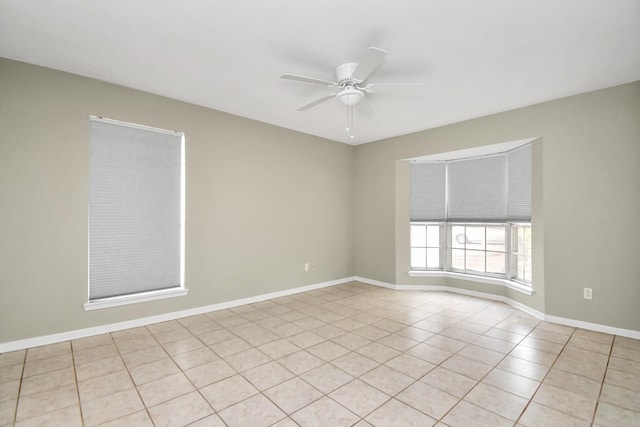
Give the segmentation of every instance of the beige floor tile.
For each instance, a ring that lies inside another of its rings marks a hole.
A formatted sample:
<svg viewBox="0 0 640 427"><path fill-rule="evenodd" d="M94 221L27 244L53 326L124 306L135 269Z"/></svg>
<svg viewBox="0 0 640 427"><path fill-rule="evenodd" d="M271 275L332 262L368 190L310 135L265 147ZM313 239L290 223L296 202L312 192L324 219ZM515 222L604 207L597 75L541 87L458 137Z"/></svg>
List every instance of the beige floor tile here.
<svg viewBox="0 0 640 427"><path fill-rule="evenodd" d="M136 366L129 369L130 374L135 384L139 386L146 383L178 373L181 369L169 358L164 358L159 360Z"/></svg>
<svg viewBox="0 0 640 427"><path fill-rule="evenodd" d="M287 369L296 375L300 375L310 370L323 364L324 362L319 358L303 350L278 359L278 363L282 365Z"/></svg>
<svg viewBox="0 0 640 427"><path fill-rule="evenodd" d="M357 379L348 383L340 388L329 394L331 398L349 410L361 417L365 417L388 400L390 399L390 396Z"/></svg>
<svg viewBox="0 0 640 427"><path fill-rule="evenodd" d="M229 331L225 329L218 329L203 335L199 336L200 340L204 343L209 346L231 340L237 338L234 334Z"/></svg>
<svg viewBox="0 0 640 427"><path fill-rule="evenodd" d="M78 381L84 381L95 377L104 375L126 369L126 368L119 354L108 358L107 358L91 362L81 365L75 364L75 374Z"/></svg>
<svg viewBox="0 0 640 427"><path fill-rule="evenodd" d="M294 377L294 374L277 362L273 361L268 363L243 372L242 375L252 383L258 390L263 391L281 383Z"/></svg>
<svg viewBox="0 0 640 427"><path fill-rule="evenodd" d="M164 427L180 425L186 425L190 423L201 419L213 414L213 410L203 397L198 392L192 392L148 409L151 416L156 427Z"/></svg>
<svg viewBox="0 0 640 427"><path fill-rule="evenodd" d="M305 373L300 377L322 392L326 394L331 392L351 381L354 377L330 364L324 364Z"/></svg>
<svg viewBox="0 0 640 427"><path fill-rule="evenodd" d="M73 367L73 360L71 352L68 352L63 352L49 357L45 356L39 357L31 360L27 360L24 367L23 377L27 377L35 375L42 374L66 368ZM28 357L29 353L27 353L27 359L29 359Z"/></svg>
<svg viewBox="0 0 640 427"><path fill-rule="evenodd" d="M197 388L201 388L214 383L228 377L235 375L237 372L223 360L217 360L190 369L184 372L194 385Z"/></svg>
<svg viewBox="0 0 640 427"><path fill-rule="evenodd" d="M290 323L286 322L288 323L283 323L279 325L270 327L271 332L272 332L279 336L283 338L287 338L300 333L304 332L304 329L294 323ZM278 319L284 322L284 319ZM264 320L262 323L265 324Z"/></svg>
<svg viewBox="0 0 640 427"><path fill-rule="evenodd" d="M530 333L529 336L532 337L543 340L563 345L569 342L570 336L564 334L560 334L543 329L537 328Z"/></svg>
<svg viewBox="0 0 640 427"><path fill-rule="evenodd" d="M614 342L614 350L617 348L624 348L633 350L640 351L640 340L638 339L624 337L620 336L616 336Z"/></svg>
<svg viewBox="0 0 640 427"><path fill-rule="evenodd" d="M264 427L269 426L286 417L286 414L278 408L264 396L259 394L236 404L217 413L229 427L242 427L246 426L259 427Z"/></svg>
<svg viewBox="0 0 640 427"><path fill-rule="evenodd" d="M288 337L288 340L296 345L301 348L305 349L325 341L325 338L322 337L309 331L305 331L298 334Z"/></svg>
<svg viewBox="0 0 640 427"><path fill-rule="evenodd" d="M259 393L255 387L240 375L235 375L200 389L201 393L216 411L220 411L228 407Z"/></svg>
<svg viewBox="0 0 640 427"><path fill-rule="evenodd" d="M492 368L492 366L455 354L441 364L442 367L466 376L473 379L479 380L485 376Z"/></svg>
<svg viewBox="0 0 640 427"><path fill-rule="evenodd" d="M178 320L170 320L166 321L149 325L146 326L147 330L151 333L155 335L156 334L164 333L176 330L185 329Z"/></svg>
<svg viewBox="0 0 640 427"><path fill-rule="evenodd" d="M578 375L567 372L554 368L552 368L544 380L544 384L554 386L564 390L578 394L589 399L598 399L602 385L600 382Z"/></svg>
<svg viewBox="0 0 640 427"><path fill-rule="evenodd" d="M272 359L278 359L301 350L298 346L285 339L281 339L263 345L258 347L258 349L267 355Z"/></svg>
<svg viewBox="0 0 640 427"><path fill-rule="evenodd" d="M35 393L21 397L18 402L16 420L21 420L38 416L64 408L72 406L76 406L79 404L78 399L77 389L75 384L71 384L53 389Z"/></svg>
<svg viewBox="0 0 640 427"><path fill-rule="evenodd" d="M59 370L24 378L20 387L20 394L23 396L56 388L60 386L70 385L75 383L76 379L73 368L70 367ZM20 384L19 380L14 380ZM0 398L1 401L6 399Z"/></svg>
<svg viewBox="0 0 640 427"><path fill-rule="evenodd" d="M452 355L453 353L422 343L423 344L419 344L407 351L407 354L414 356L433 364L437 365L441 363Z"/></svg>
<svg viewBox="0 0 640 427"><path fill-rule="evenodd" d="M419 344L420 342L394 333L379 340L377 342L398 351L403 352Z"/></svg>
<svg viewBox="0 0 640 427"><path fill-rule="evenodd" d="M156 380L145 384L138 387L138 391L146 407L151 407L167 401L194 391L194 387L187 377L182 373L178 373L173 375Z"/></svg>
<svg viewBox="0 0 640 427"><path fill-rule="evenodd" d="M376 341L357 350L356 352L373 360L381 364L386 362L396 357L402 353L394 349L378 343Z"/></svg>
<svg viewBox="0 0 640 427"><path fill-rule="evenodd" d="M331 341L325 341L321 343L305 349L310 353L326 362L332 361L333 360L350 352L348 349L337 344Z"/></svg>
<svg viewBox="0 0 640 427"><path fill-rule="evenodd" d="M595 411L596 404L596 400L586 398L580 395L543 383L534 396L533 401L546 406L557 410L578 418L591 422Z"/></svg>
<svg viewBox="0 0 640 427"><path fill-rule="evenodd" d="M197 349L172 356L177 365L183 370L190 369L204 364L210 362L220 359L212 350L206 347L202 347Z"/></svg>
<svg viewBox="0 0 640 427"><path fill-rule="evenodd" d="M263 393L287 414L291 414L314 401L322 397L322 393L298 377L296 377L271 388Z"/></svg>
<svg viewBox="0 0 640 427"><path fill-rule="evenodd" d="M557 358L558 357L554 354L546 352L522 345L518 345L508 354L511 356L516 357L536 363L551 367Z"/></svg>
<svg viewBox="0 0 640 427"><path fill-rule="evenodd" d="M454 353L460 350L468 344L466 342L451 338L441 335L435 335L430 338L424 341L425 344L430 345L434 347Z"/></svg>
<svg viewBox="0 0 640 427"><path fill-rule="evenodd" d="M44 359L45 358L49 359L54 356L58 356L64 354L71 355L71 345L69 341L62 342L53 344L30 348L27 350L26 357L26 363L40 359Z"/></svg>
<svg viewBox="0 0 640 427"><path fill-rule="evenodd" d="M422 329L411 326L408 326L396 332L395 334L417 341L422 342L427 339L434 335L434 333L426 331Z"/></svg>
<svg viewBox="0 0 640 427"><path fill-rule="evenodd" d="M334 401L326 396L310 404L292 415L291 417L300 427L347 427L352 426L358 421L359 417Z"/></svg>
<svg viewBox="0 0 640 427"><path fill-rule="evenodd" d="M249 343L254 346L259 346L280 339L279 336L269 331L263 329L261 330L241 337Z"/></svg>
<svg viewBox="0 0 640 427"><path fill-rule="evenodd" d="M403 353L398 356L386 362L385 365L415 379L419 379L433 369L436 365L430 363L418 358L405 353Z"/></svg>
<svg viewBox="0 0 640 427"><path fill-rule="evenodd" d="M333 342L352 351L356 350L366 345L371 343L372 341L359 335L352 333L347 333L332 339Z"/></svg>
<svg viewBox="0 0 640 427"><path fill-rule="evenodd" d="M192 325L183 325L188 329L190 333L197 337L198 337L219 329L222 329L222 326L211 320L206 321Z"/></svg>
<svg viewBox="0 0 640 427"><path fill-rule="evenodd" d="M147 337L151 337L151 333L149 331L146 327L137 327L135 328L125 329L123 330L112 332L111 335L117 345L118 343L133 339L138 340L143 339Z"/></svg>
<svg viewBox="0 0 640 427"><path fill-rule="evenodd" d="M608 356L611 352L612 348L612 343L603 343L580 338L572 337L567 344L567 348L582 349L595 352L606 355Z"/></svg>
<svg viewBox="0 0 640 427"><path fill-rule="evenodd" d="M549 370L549 367L510 356L508 356L496 366L499 368L540 382L545 376Z"/></svg>
<svg viewBox="0 0 640 427"><path fill-rule="evenodd" d="M270 427L299 427L297 423L292 420L291 418L287 417L277 422Z"/></svg>
<svg viewBox="0 0 640 427"><path fill-rule="evenodd" d="M520 419L518 424L528 427L588 427L590 422L577 418L551 408L532 402L531 402Z"/></svg>
<svg viewBox="0 0 640 427"><path fill-rule="evenodd" d="M379 408L369 415L366 419L371 425L379 427L429 427L435 424L436 420L395 399L391 399Z"/></svg>
<svg viewBox="0 0 640 427"><path fill-rule="evenodd" d="M615 426L636 427L640 427L640 413L631 411L626 409L609 404L605 402L600 402L598 406L593 424L594 426L603 427Z"/></svg>
<svg viewBox="0 0 640 427"><path fill-rule="evenodd" d="M368 339L372 341L376 341L390 334L390 332L380 328L378 328L372 325L368 325L364 327L359 329L352 332L354 333Z"/></svg>
<svg viewBox="0 0 640 427"><path fill-rule="evenodd" d="M508 427L513 425L513 422L502 417L496 414L481 408L465 401L461 401L444 417L443 421L447 426L454 427L485 427L489 426L494 427Z"/></svg>
<svg viewBox="0 0 640 427"><path fill-rule="evenodd" d="M635 375L640 375L640 361L637 362L632 360L625 359L613 356L610 356L609 363L608 367L614 369L634 374Z"/></svg>
<svg viewBox="0 0 640 427"><path fill-rule="evenodd" d="M250 348L250 349L225 357L224 360L235 369L240 372L242 372L270 362L272 360L268 356L260 351L256 348Z"/></svg>
<svg viewBox="0 0 640 427"><path fill-rule="evenodd" d="M420 379L420 381L432 386L459 398L461 398L469 392L477 383L477 381L465 376L441 367L437 367Z"/></svg>
<svg viewBox="0 0 640 427"><path fill-rule="evenodd" d="M529 347L557 355L561 352L564 347L564 345L543 340L532 337L527 337L522 340L520 344Z"/></svg>
<svg viewBox="0 0 640 427"><path fill-rule="evenodd" d="M519 418L529 401L529 400L495 387L480 383L463 399L479 407L492 412L504 418L515 421Z"/></svg>
<svg viewBox="0 0 640 427"><path fill-rule="evenodd" d="M412 378L386 366L382 365L361 376L360 379L370 385L390 396L394 396L416 381Z"/></svg>
<svg viewBox="0 0 640 427"><path fill-rule="evenodd" d="M509 341L505 341L485 334L479 337L471 343L478 346L505 354L509 353L516 345L516 343Z"/></svg>
<svg viewBox="0 0 640 427"><path fill-rule="evenodd" d="M16 422L14 427L41 426L49 426L82 427L82 420L80 412L80 407L77 405L73 405L68 407L49 412L35 417L22 420Z"/></svg>
<svg viewBox="0 0 640 427"><path fill-rule="evenodd" d="M169 355L174 356L184 353L192 351L204 347L204 344L200 340L193 336L189 336L189 337L163 344L162 346Z"/></svg>
<svg viewBox="0 0 640 427"><path fill-rule="evenodd" d="M17 405L17 399L12 399L10 400L0 401L0 425L4 426L5 425L11 425L15 418L16 409Z"/></svg>
<svg viewBox="0 0 640 427"><path fill-rule="evenodd" d="M487 337L494 338L514 344L520 343L525 337L525 335L522 335L500 329L496 328L492 328L485 332L483 335Z"/></svg>
<svg viewBox="0 0 640 427"><path fill-rule="evenodd" d="M82 414L84 421L86 427L94 426L118 419L123 417L140 411L144 409L144 405L140 399L136 390L130 389L113 394L87 402L82 404Z"/></svg>
<svg viewBox="0 0 640 427"><path fill-rule="evenodd" d="M217 414L212 414L201 419L189 425L189 427L227 427Z"/></svg>
<svg viewBox="0 0 640 427"><path fill-rule="evenodd" d="M71 341L73 351L75 352L81 350L101 346L113 344L113 339L110 334L100 334L102 335L97 335L74 340Z"/></svg>
<svg viewBox="0 0 640 427"><path fill-rule="evenodd" d="M620 407L639 413L640 417L640 391L636 391L610 384L605 383L602 388L600 400L611 404Z"/></svg>
<svg viewBox="0 0 640 427"><path fill-rule="evenodd" d="M91 347L76 351L73 352L74 363L80 365L108 358L114 357L118 355L118 350L113 342L109 342L108 344L99 346Z"/></svg>
<svg viewBox="0 0 640 427"><path fill-rule="evenodd" d="M158 345L143 349L124 354L122 354L122 358L129 369L137 366L169 357L163 348Z"/></svg>
<svg viewBox="0 0 640 427"><path fill-rule="evenodd" d="M20 380L12 380L5 382L0 382L0 401L9 400L13 400L17 399L20 389Z"/></svg>
<svg viewBox="0 0 640 427"><path fill-rule="evenodd" d="M106 423L101 425L100 427L133 427L131 426L140 427L154 427L153 423L147 412L143 410Z"/></svg>
<svg viewBox="0 0 640 427"><path fill-rule="evenodd" d="M239 352L252 348L253 346L240 338L236 337L228 340L217 343L212 344L208 347L212 350L220 357L226 357Z"/></svg>
<svg viewBox="0 0 640 427"><path fill-rule="evenodd" d="M135 337L131 338L115 340L116 346L121 354L124 355L124 354L159 346L159 344L154 337L149 334L147 335L142 335L140 332L140 336L136 338Z"/></svg>
<svg viewBox="0 0 640 427"><path fill-rule="evenodd" d="M482 382L504 390L525 398L530 399L539 387L540 382L500 369L493 369L487 376L482 379Z"/></svg>
<svg viewBox="0 0 640 427"><path fill-rule="evenodd" d="M636 362L640 362L640 347L636 349L627 348L615 345L613 348L611 354L613 356L623 359L631 360Z"/></svg>
<svg viewBox="0 0 640 427"><path fill-rule="evenodd" d="M380 365L379 363L356 352L351 352L332 361L331 364L341 369L354 377L358 377Z"/></svg>
<svg viewBox="0 0 640 427"><path fill-rule="evenodd" d="M81 401L83 404L88 401L133 388L134 385L127 371L124 370L98 377L95 377L86 381L78 382L78 390Z"/></svg>
<svg viewBox="0 0 640 427"><path fill-rule="evenodd" d="M498 352L474 345L473 344L469 344L456 353L459 355L482 363L487 365L494 366L506 356L502 353Z"/></svg>
<svg viewBox="0 0 640 427"><path fill-rule="evenodd" d="M636 392L640 392L640 375L636 375L631 373L625 372L610 368L606 370L605 383L608 384L614 385L636 391Z"/></svg>
<svg viewBox="0 0 640 427"><path fill-rule="evenodd" d="M479 337L482 334L472 332L461 328L456 326L457 327L451 327L444 330L439 333L439 335L458 340L466 343L470 343Z"/></svg>
<svg viewBox="0 0 640 427"><path fill-rule="evenodd" d="M456 397L422 382L417 382L412 385L396 396L397 399L435 419L439 419L447 413L458 401Z"/></svg>
<svg viewBox="0 0 640 427"><path fill-rule="evenodd" d="M24 364L14 364L12 365L0 366L0 382L8 381L13 380L19 379L23 376Z"/></svg>
<svg viewBox="0 0 640 427"><path fill-rule="evenodd" d="M614 336L610 334L594 331L587 330L578 328L574 331L573 337L606 344L612 344Z"/></svg>
<svg viewBox="0 0 640 427"><path fill-rule="evenodd" d="M6 366L20 364L24 364L25 359L27 350L18 350L13 352L1 353L0 356L0 368Z"/></svg>

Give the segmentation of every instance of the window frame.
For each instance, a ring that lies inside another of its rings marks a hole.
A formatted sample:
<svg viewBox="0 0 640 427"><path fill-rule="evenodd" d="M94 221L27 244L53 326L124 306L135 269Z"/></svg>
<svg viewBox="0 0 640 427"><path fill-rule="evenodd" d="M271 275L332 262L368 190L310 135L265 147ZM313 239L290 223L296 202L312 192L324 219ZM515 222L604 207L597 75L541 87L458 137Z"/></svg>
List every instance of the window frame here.
<svg viewBox="0 0 640 427"><path fill-rule="evenodd" d="M98 126L103 124L125 128L131 128L138 131L151 132L173 136L179 146L177 150L179 154L179 176L175 182L177 183L176 191L179 191L178 201L179 205L173 205L179 212L179 219L175 225L179 227L178 234L179 257L175 265L179 268L176 286L137 291L133 288L131 293L123 293L91 299L91 230L89 226L87 240L89 249L87 279L87 301L84 305L85 311L137 303L186 295L189 293L185 283L185 236L186 198L185 137L184 133L110 119L90 115L90 121L92 132L94 123ZM89 140L90 145L94 145L93 132ZM89 211L97 208L89 204Z"/></svg>

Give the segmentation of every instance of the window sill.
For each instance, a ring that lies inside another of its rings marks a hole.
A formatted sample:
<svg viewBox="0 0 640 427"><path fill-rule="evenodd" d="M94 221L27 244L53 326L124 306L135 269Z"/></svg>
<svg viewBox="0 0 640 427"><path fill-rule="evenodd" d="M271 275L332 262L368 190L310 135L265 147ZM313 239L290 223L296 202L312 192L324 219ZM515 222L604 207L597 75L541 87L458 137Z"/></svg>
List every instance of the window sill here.
<svg viewBox="0 0 640 427"><path fill-rule="evenodd" d="M90 301L84 304L84 310L88 311L101 309L125 305L134 304L169 298L184 296L188 294L188 289L182 288L172 288L170 289L160 290L122 296L100 299L101 300Z"/></svg>
<svg viewBox="0 0 640 427"><path fill-rule="evenodd" d="M533 288L513 281L504 279L475 275L458 273L446 271L409 271L408 274L411 277L444 277L488 284L504 286L527 295L533 295Z"/></svg>

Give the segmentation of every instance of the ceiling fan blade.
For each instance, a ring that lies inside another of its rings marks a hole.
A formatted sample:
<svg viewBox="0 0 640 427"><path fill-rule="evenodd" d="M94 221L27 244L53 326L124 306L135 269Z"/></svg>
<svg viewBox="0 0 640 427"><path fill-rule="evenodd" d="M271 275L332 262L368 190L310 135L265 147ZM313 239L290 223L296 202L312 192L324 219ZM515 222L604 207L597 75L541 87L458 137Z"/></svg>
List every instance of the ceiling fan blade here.
<svg viewBox="0 0 640 427"><path fill-rule="evenodd" d="M336 93L332 93L334 94L330 94L312 102L297 109L297 111L304 111L323 103L330 100L335 97Z"/></svg>
<svg viewBox="0 0 640 427"><path fill-rule="evenodd" d="M367 79L373 71L383 63L387 53L381 49L373 47L369 47L364 54L351 76L355 81L361 82Z"/></svg>
<svg viewBox="0 0 640 427"><path fill-rule="evenodd" d="M371 83L362 88L362 89L368 93L373 93L375 90L375 88L382 87L399 88L406 87L410 88L411 87L422 87L425 85L422 83Z"/></svg>
<svg viewBox="0 0 640 427"><path fill-rule="evenodd" d="M314 84L321 85L327 87L337 86L338 85L334 82L326 80L308 77L290 74L285 74L280 77L283 79L292 80L301 82Z"/></svg>

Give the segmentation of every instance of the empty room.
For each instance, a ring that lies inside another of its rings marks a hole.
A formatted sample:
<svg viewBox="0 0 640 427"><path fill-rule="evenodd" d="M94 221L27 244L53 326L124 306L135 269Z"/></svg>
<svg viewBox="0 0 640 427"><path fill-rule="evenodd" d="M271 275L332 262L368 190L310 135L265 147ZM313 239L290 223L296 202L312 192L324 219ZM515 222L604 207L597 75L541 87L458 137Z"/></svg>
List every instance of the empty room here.
<svg viewBox="0 0 640 427"><path fill-rule="evenodd" d="M90 1L0 0L0 426L24 426L465 427L640 426L640 227L632 223L640 211L640 0L336 1Z"/></svg>

